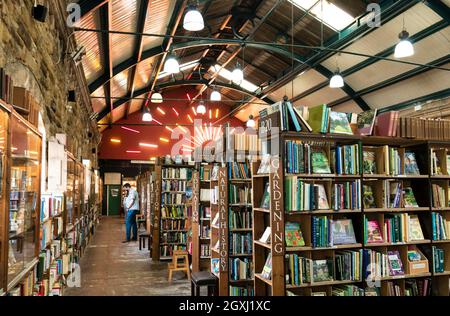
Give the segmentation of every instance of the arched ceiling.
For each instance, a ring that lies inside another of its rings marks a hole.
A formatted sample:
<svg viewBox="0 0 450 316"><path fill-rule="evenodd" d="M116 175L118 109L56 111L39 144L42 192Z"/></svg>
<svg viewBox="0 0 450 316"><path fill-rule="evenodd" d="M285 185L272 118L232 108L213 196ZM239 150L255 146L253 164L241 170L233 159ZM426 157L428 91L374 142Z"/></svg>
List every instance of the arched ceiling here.
<svg viewBox="0 0 450 316"><path fill-rule="evenodd" d="M203 98L207 97L209 88L218 88L228 103L236 102L230 113L243 121L250 114L257 115L261 108L288 95L296 105L312 105L324 103L344 111L359 111L371 108L388 109L410 105L412 101L449 96L450 83L449 68L450 34L448 1L389 0L371 1L357 0L351 1L335 0L329 1L355 18L348 27L338 30L320 22L311 11L301 9L288 0L198 0L207 27L199 33L186 32L182 26L182 19L188 0L80 0L82 19L76 34L78 44L85 47L87 52L82 63L91 94L94 111L98 113L98 120L113 122L121 119L110 114L116 109L125 117L142 108L151 91L157 88L166 89L188 85L196 85L198 92L194 99L203 91ZM392 57L404 19L417 53L400 64ZM219 65L230 72L237 62L243 65L245 78L257 88L253 91L232 84L211 65ZM173 51L187 68L176 77L166 76L161 72L168 51ZM366 9L369 2L377 2L381 9L381 27L369 27ZM341 89L329 89L328 82L336 67L337 61L347 84ZM234 32L246 37L244 41L238 38ZM337 55L338 49L351 53ZM87 31L89 30L108 30L113 32ZM327 49L312 49L322 45ZM247 19L253 11L253 20ZM148 36L144 34L157 34L160 36ZM295 46L285 45L293 42Z"/></svg>

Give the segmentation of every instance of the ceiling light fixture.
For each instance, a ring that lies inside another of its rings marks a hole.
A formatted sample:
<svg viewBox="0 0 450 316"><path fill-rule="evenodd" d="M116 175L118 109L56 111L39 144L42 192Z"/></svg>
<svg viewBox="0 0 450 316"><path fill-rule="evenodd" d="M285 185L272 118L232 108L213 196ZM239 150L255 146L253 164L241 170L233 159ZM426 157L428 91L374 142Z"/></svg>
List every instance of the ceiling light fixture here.
<svg viewBox="0 0 450 316"><path fill-rule="evenodd" d="M206 108L203 101L200 101L198 106L197 107L196 111L197 113L202 115L206 113Z"/></svg>
<svg viewBox="0 0 450 316"><path fill-rule="evenodd" d="M151 102L154 103L161 103L163 102L163 98L161 94L162 93L160 93L156 91L151 95Z"/></svg>
<svg viewBox="0 0 450 316"><path fill-rule="evenodd" d="M254 128L256 125L254 118L253 120L253 115L251 115L250 114L249 119L246 124L246 126L250 128Z"/></svg>
<svg viewBox="0 0 450 316"><path fill-rule="evenodd" d="M232 72L232 79L233 83L238 84L238 85L241 84L244 78L243 70L242 69L239 63L237 63L236 67Z"/></svg>
<svg viewBox="0 0 450 316"><path fill-rule="evenodd" d="M215 90L212 91L214 92L212 92L210 97L211 99L211 101L221 101L221 95L219 91Z"/></svg>
<svg viewBox="0 0 450 316"><path fill-rule="evenodd" d="M335 73L330 80L330 85L329 83L330 88L342 88L344 85L344 80L340 72L339 68L338 67Z"/></svg>
<svg viewBox="0 0 450 316"><path fill-rule="evenodd" d="M164 64L164 72L168 73L169 74L175 74L180 72L180 66L178 61L175 55L171 54L169 54Z"/></svg>
<svg viewBox="0 0 450 316"><path fill-rule="evenodd" d="M145 122L152 122L153 120L152 116L149 109L147 108L145 108L142 118L142 121Z"/></svg>
<svg viewBox="0 0 450 316"><path fill-rule="evenodd" d="M203 29L204 27L204 21L201 13L200 13L195 5L189 5L186 11L186 13L183 20L183 28L188 31L199 31Z"/></svg>
<svg viewBox="0 0 450 316"><path fill-rule="evenodd" d="M396 45L394 54L395 58L403 58L408 57L414 55L414 48L409 38L409 33L405 30L403 30L399 35L400 42Z"/></svg>

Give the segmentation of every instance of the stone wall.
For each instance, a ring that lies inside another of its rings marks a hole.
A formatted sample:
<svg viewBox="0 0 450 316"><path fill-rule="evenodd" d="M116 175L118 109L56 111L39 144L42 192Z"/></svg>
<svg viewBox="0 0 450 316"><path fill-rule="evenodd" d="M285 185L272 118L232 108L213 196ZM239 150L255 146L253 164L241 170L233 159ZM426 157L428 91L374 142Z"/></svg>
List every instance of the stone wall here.
<svg viewBox="0 0 450 316"><path fill-rule="evenodd" d="M95 123L89 119L92 110L86 83L82 71L81 66L77 67L65 54L69 41L73 41L73 36L69 37L69 31L65 26L64 0L41 0L37 2L49 4L49 13L45 23L34 20L31 15L31 9L35 0L1 0L0 5L0 67L4 68L13 77L14 85L24 87L31 91L41 107L41 112L46 130L47 137L60 133L66 133L70 149L78 157L96 159L92 153L92 149L101 139ZM67 90L76 90L77 102L72 104L72 110L67 109ZM89 139L88 135L93 135Z"/></svg>

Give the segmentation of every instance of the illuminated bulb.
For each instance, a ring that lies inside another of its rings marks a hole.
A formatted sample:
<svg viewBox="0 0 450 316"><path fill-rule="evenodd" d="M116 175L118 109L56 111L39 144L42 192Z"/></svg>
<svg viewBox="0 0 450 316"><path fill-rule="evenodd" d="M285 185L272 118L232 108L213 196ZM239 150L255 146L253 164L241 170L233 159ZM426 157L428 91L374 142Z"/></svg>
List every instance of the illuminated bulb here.
<svg viewBox="0 0 450 316"><path fill-rule="evenodd" d="M239 62L236 67L232 72L232 81L236 84L241 84L244 78L244 75L242 70L239 64Z"/></svg>
<svg viewBox="0 0 450 316"><path fill-rule="evenodd" d="M154 103L161 103L163 102L163 98L161 94L158 92L154 92L151 97L151 102Z"/></svg>
<svg viewBox="0 0 450 316"><path fill-rule="evenodd" d="M344 85L344 80L340 72L339 67L337 70L330 80L330 85L329 83L330 88L342 88Z"/></svg>
<svg viewBox="0 0 450 316"><path fill-rule="evenodd" d="M249 119L246 124L246 126L250 128L254 128L256 126L255 121L253 118L253 115L251 115L250 114Z"/></svg>
<svg viewBox="0 0 450 316"><path fill-rule="evenodd" d="M204 114L206 113L206 109L203 102L204 101L200 101L199 106L198 104L196 112L199 114Z"/></svg>
<svg viewBox="0 0 450 316"><path fill-rule="evenodd" d="M188 8L184 17L183 24L183 28L188 31L199 31L203 29L204 27L204 23L202 15L197 9L195 5L190 5Z"/></svg>
<svg viewBox="0 0 450 316"><path fill-rule="evenodd" d="M171 55L169 55L165 62L164 67L164 72L171 74L175 74L180 72L180 68L179 63L175 56Z"/></svg>
<svg viewBox="0 0 450 316"><path fill-rule="evenodd" d="M151 122L153 119L151 114L149 110L147 109L146 109L142 117L142 121L147 122Z"/></svg>
<svg viewBox="0 0 450 316"><path fill-rule="evenodd" d="M211 101L221 101L221 95L218 91L214 90L211 94Z"/></svg>
<svg viewBox="0 0 450 316"><path fill-rule="evenodd" d="M400 42L396 45L394 54L395 58L403 58L408 57L414 55L414 48L410 40L409 39L409 33L405 30L399 34Z"/></svg>

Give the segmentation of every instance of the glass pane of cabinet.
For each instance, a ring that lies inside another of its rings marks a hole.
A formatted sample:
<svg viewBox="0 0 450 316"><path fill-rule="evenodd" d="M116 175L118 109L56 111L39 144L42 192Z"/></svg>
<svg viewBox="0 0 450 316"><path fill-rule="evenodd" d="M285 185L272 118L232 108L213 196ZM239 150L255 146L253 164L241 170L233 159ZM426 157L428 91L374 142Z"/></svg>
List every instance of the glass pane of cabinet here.
<svg viewBox="0 0 450 316"><path fill-rule="evenodd" d="M8 283L16 276L37 256L39 243L38 233L37 224L38 226L39 206L40 176L41 138L30 129L27 126L24 122L13 114L11 117L11 164L10 199L9 228L8 271Z"/></svg>
<svg viewBox="0 0 450 316"><path fill-rule="evenodd" d="M6 273L5 268L5 257L3 253L5 248L3 241L7 240L7 236L3 234L7 234L7 230L5 226L7 222L6 217L10 215L5 212L8 208L9 198L7 195L6 184L7 164L8 159L7 150L8 135L9 121L9 114L0 109L0 179L0 239L1 243L0 252L0 294L2 291L6 291L6 286L4 278Z"/></svg>

